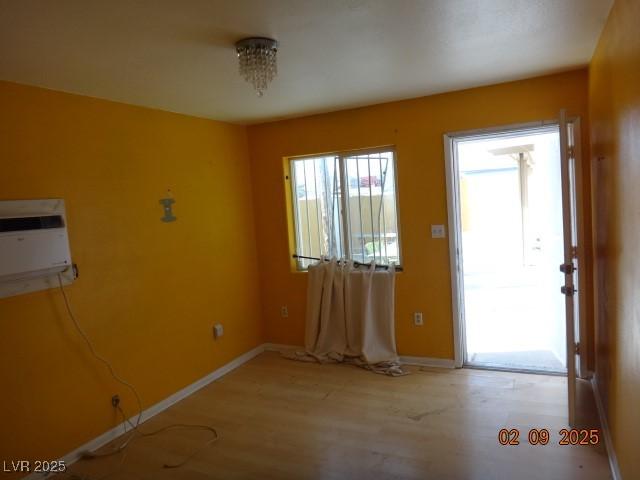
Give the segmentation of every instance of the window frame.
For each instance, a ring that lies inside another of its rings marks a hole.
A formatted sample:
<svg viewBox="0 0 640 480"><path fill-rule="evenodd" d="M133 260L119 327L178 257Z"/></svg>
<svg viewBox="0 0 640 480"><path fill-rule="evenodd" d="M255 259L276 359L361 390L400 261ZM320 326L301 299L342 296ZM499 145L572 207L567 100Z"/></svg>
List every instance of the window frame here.
<svg viewBox="0 0 640 480"><path fill-rule="evenodd" d="M350 223L349 217L350 213L347 202L348 195L344 195L343 185L348 185L347 170L345 162L345 158L384 153L391 153L394 170L394 198L396 218L396 234L398 249L398 261L395 265L398 271L403 271L403 259L398 182L398 157L396 148L393 144L387 146L312 154L290 156L285 158L286 179L288 184L287 197L289 226L290 252L290 257L292 261L292 269L297 272L305 272L309 269L303 266L301 261L292 256L297 254L300 234L297 228L298 223L297 202L294 181L295 177L294 166L294 161L317 158L333 157L337 158L341 185L340 192L341 226L340 240L344 258L358 262L351 258L352 244L349 227ZM385 268L386 264L376 264Z"/></svg>

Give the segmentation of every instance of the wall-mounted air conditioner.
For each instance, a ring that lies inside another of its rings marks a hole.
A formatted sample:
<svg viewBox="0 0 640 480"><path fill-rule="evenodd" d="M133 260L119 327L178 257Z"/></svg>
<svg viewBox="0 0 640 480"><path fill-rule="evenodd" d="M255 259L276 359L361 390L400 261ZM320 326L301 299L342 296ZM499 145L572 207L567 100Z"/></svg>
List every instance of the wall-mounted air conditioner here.
<svg viewBox="0 0 640 480"><path fill-rule="evenodd" d="M63 285L71 283L74 277L67 232L64 200L58 199L41 200L0 201L0 298L39 290L58 287L61 277Z"/></svg>

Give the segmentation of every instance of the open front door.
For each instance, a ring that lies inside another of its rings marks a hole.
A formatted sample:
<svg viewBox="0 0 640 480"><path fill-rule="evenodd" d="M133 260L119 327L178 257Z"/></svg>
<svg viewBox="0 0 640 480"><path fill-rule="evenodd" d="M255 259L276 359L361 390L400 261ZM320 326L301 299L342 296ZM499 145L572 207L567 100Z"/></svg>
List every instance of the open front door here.
<svg viewBox="0 0 640 480"><path fill-rule="evenodd" d="M574 122L569 122L566 117L566 112L562 109L559 123L560 133L561 167L564 246L564 262L560 266L560 270L564 276L564 285L561 289L561 293L565 295L566 313L567 360L568 410L568 417L569 425L574 426L576 422L576 387L580 371L579 341L580 335L579 284L578 251L578 211L576 177L577 138L579 134L577 127L580 123Z"/></svg>

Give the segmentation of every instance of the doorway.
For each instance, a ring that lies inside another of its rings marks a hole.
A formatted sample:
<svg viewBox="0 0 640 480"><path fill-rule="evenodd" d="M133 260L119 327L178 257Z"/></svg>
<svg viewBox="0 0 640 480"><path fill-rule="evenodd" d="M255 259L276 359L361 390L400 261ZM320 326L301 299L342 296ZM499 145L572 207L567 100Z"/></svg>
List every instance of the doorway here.
<svg viewBox="0 0 640 480"><path fill-rule="evenodd" d="M455 136L451 141L453 174L456 186L453 201L457 216L452 234L457 252L458 292L462 362L466 366L557 374L566 374L567 368L566 301L559 291L565 282L557 267L564 263L563 196L561 175L560 132L558 123L525 128L509 129Z"/></svg>

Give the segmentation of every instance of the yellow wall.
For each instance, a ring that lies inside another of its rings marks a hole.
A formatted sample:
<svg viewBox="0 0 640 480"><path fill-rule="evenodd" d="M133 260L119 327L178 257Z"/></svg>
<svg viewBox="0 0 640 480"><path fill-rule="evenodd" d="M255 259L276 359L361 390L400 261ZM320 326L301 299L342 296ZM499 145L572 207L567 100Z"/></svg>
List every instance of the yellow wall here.
<svg viewBox="0 0 640 480"><path fill-rule="evenodd" d="M563 106L573 115L580 115L587 124L587 70L579 70L563 74L326 114L253 126L249 130L263 313L267 341L301 345L303 340L306 281L305 274L291 271L285 196L283 157L389 145L395 145L397 150L399 211L404 270L397 280L396 328L398 348L401 354L453 359L453 343L448 240L430 238L430 224L447 224L443 140L443 133L448 132L556 118ZM411 318L414 311L424 311L425 327L413 327ZM289 305L289 318L280 318L280 305ZM586 292L590 290L588 267L585 271ZM583 134L584 152L588 150L587 131ZM585 196L585 211L590 211L589 198ZM588 168L585 177L585 185L589 185Z"/></svg>
<svg viewBox="0 0 640 480"><path fill-rule="evenodd" d="M587 71L580 71L250 127L242 127L13 84L0 81L0 199L61 197L66 199L72 252L82 276L68 291L78 317L102 354L112 359L117 370L139 387L147 407L260 343L264 340L299 345L303 341L306 274L292 271L289 247L283 157L389 145L396 145L404 272L397 277L397 337L400 354L453 358L448 240L430 239L430 223L447 223L442 133L554 118L561 107L587 121ZM120 393L128 413L133 413L133 398L92 359L70 323L58 291L47 291L0 300L0 386L12 395L0 395L0 423L8 434L0 436L0 450L5 458L57 458L119 423L108 402L113 393ZM174 192L177 223L160 223L161 209L158 201L169 187ZM218 320L225 324L225 336L217 342L211 338L211 325ZM411 312L424 311L425 327L412 327ZM289 305L289 318L280 318L280 305Z"/></svg>
<svg viewBox="0 0 640 480"><path fill-rule="evenodd" d="M77 316L100 353L111 359L118 373L138 386L146 408L262 342L246 128L35 88L0 82L0 200L57 197L66 199L72 255L80 270L80 279L67 289ZM111 394L120 393L126 411L133 415L135 404L126 389L112 381L105 370L90 355L65 313L60 293L54 290L0 299L0 455L3 459L56 459L121 422L110 407ZM169 187L174 192L176 223L161 223L162 209L158 202ZM225 325L225 337L215 342L212 337L212 324L218 321Z"/></svg>
<svg viewBox="0 0 640 480"><path fill-rule="evenodd" d="M605 398L613 440L623 479L640 479L640 457L638 453L640 438L640 259L638 252L640 240L640 36L638 24L640 17L640 0L616 0L590 65L590 90L589 94L591 117L592 160L594 175L594 214L597 335L597 378L600 391Z"/></svg>

